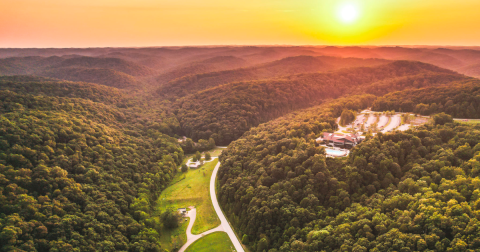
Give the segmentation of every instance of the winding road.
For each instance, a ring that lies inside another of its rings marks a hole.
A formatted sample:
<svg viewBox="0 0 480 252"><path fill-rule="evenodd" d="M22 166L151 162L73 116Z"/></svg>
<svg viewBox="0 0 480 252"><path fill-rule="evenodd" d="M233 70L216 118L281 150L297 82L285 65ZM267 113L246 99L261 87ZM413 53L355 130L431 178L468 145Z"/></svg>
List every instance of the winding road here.
<svg viewBox="0 0 480 252"><path fill-rule="evenodd" d="M190 217L190 221L186 231L187 235L187 242L180 248L179 252L183 252L193 243L204 236L214 232L223 231L227 233L235 248L237 252L245 252L240 242L236 236L232 228L228 222L221 209L218 203L215 191L215 186L216 176L218 172L220 165L219 161L213 170L210 182L210 194L214 208L217 214L221 221L221 224L217 227L197 235L193 235L191 232L196 216L196 209L188 210L188 216Z"/></svg>

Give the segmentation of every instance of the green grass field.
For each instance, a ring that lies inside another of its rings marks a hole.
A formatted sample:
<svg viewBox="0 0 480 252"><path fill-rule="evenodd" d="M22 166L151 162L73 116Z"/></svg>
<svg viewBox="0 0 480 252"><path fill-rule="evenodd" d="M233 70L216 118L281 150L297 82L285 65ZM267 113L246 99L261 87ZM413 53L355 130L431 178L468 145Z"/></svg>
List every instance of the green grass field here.
<svg viewBox="0 0 480 252"><path fill-rule="evenodd" d="M215 232L201 238L192 244L187 248L186 252L208 252L212 251L219 252L229 252L236 251L233 245L228 236L225 232Z"/></svg>
<svg viewBox="0 0 480 252"><path fill-rule="evenodd" d="M192 231L193 234L198 234L220 225L220 221L216 214L210 199L209 190L210 177L216 164L218 163L218 159L213 160L215 161L208 162L198 169L191 169L186 173L179 172L173 180L171 185L163 191L157 202L157 211L159 214L169 208L173 208L175 209L184 207L195 206L197 209L197 216Z"/></svg>
<svg viewBox="0 0 480 252"><path fill-rule="evenodd" d="M208 152L210 153L212 157L218 157L225 148L219 148L217 147L209 151L205 151Z"/></svg>
<svg viewBox="0 0 480 252"><path fill-rule="evenodd" d="M160 231L160 242L162 246L162 248L166 249L169 251L174 251L175 247L178 249L184 244L185 244L187 240L186 231L188 224L189 220L185 221L185 218L183 218L181 223L180 223L179 227L172 230L165 228L164 229L162 225L162 229ZM176 246L174 246L173 242L175 242Z"/></svg>

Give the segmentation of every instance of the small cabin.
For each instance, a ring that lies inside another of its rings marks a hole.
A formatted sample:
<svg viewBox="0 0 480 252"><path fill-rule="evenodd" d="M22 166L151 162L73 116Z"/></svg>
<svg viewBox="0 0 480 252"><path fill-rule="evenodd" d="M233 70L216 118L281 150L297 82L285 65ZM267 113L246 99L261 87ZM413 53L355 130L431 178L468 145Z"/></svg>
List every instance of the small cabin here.
<svg viewBox="0 0 480 252"><path fill-rule="evenodd" d="M184 216L188 213L187 212L186 208L178 208L178 212L183 216Z"/></svg>

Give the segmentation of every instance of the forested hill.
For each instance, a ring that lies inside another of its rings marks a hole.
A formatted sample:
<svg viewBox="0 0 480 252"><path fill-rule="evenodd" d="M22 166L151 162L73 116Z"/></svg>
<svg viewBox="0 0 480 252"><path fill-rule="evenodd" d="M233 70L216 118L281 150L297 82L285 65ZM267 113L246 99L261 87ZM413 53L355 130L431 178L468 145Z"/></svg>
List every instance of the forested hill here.
<svg viewBox="0 0 480 252"><path fill-rule="evenodd" d="M428 115L443 112L457 118L480 118L480 79L468 80L470 81L453 82L444 86L423 88L416 90L409 90L392 93L376 100L373 105L372 109L380 111L388 110L392 110L408 112L412 112L424 115Z"/></svg>
<svg viewBox="0 0 480 252"><path fill-rule="evenodd" d="M160 251L162 245L158 242L160 235L157 231L158 220L150 216L151 205L173 177L183 157L183 153L176 139L163 134L154 127L145 128L138 124L133 109L116 107L118 103L123 104L124 95L116 89L88 83L59 82L40 78L20 77L1 77L0 84L0 241L2 251ZM136 106L129 101L128 106Z"/></svg>
<svg viewBox="0 0 480 252"><path fill-rule="evenodd" d="M326 47L286 47L226 46L218 47L0 49L0 251L163 251L167 246L159 241L170 240L178 246L181 241L178 230L170 231L154 209L159 195L172 181L187 152L205 149L207 145L229 145L220 157L221 167L218 174L219 202L244 243L252 251L475 251L480 249L478 220L480 215L480 127L453 123L452 117L480 118L480 80L452 71L478 65L480 52L474 48ZM335 119L347 110L367 109L406 111L432 116L432 122L415 130L371 137L351 150L349 158L327 159L323 148L316 146L314 139L324 132L336 130ZM159 85L158 79L161 74L170 82ZM397 59L416 59L434 64L406 61ZM192 138L180 143L181 136Z"/></svg>
<svg viewBox="0 0 480 252"><path fill-rule="evenodd" d="M218 175L220 203L244 243L255 251L466 251L478 249L479 234L478 217L480 194L480 165L480 127L453 123L452 118L445 115L435 116L435 124L404 132L397 132L368 139L353 149L347 159L337 159L325 158L323 147L316 146L314 139L324 131L331 131L334 126L334 121L342 109L362 109L370 105L374 97L367 95L343 99L282 117L251 129L226 149L220 158L222 165Z"/></svg>
<svg viewBox="0 0 480 252"><path fill-rule="evenodd" d="M75 81L79 81L95 83L102 84L108 86L119 88L133 88L137 87L140 83L132 76L122 72L117 71L112 69L100 68L70 67L61 67L59 68L52 68L39 73L40 75L45 76L66 80Z"/></svg>
<svg viewBox="0 0 480 252"><path fill-rule="evenodd" d="M217 144L226 144L238 138L246 131L252 127L300 108L303 108L318 104L326 100L348 95L369 92L379 96L392 91L444 84L450 80L457 80L466 79L466 77L445 69L424 63L403 61L398 61L375 67L364 67L347 69L326 73L314 73L294 75L270 80L232 83L205 90L178 100L176 114L185 135L195 140L214 138Z"/></svg>
<svg viewBox="0 0 480 252"><path fill-rule="evenodd" d="M249 62L243 59L237 57L231 56L218 56L199 61L185 64L177 67L174 69L160 75L156 79L159 85L165 84L172 80L188 75L191 75L209 72L215 72L220 71L240 68L249 65Z"/></svg>
<svg viewBox="0 0 480 252"><path fill-rule="evenodd" d="M141 77L151 75L155 73L155 71L145 66L124 59L114 58L80 57L72 55L60 57L56 56L48 57L24 57L0 59L0 74L5 75L35 75L56 78L65 80L76 81L90 82L118 88L136 88L140 83L135 77Z"/></svg>
<svg viewBox="0 0 480 252"><path fill-rule="evenodd" d="M77 67L100 68L106 68L111 69L128 74L134 76L141 76L150 75L154 73L152 69L132 62L117 58L108 58L86 57L74 57L65 60L59 63L54 65L53 67Z"/></svg>
<svg viewBox="0 0 480 252"><path fill-rule="evenodd" d="M174 99L199 91L214 87L223 84L234 82L247 81L272 78L296 74L326 71L349 67L368 66L374 66L387 63L389 61L378 59L368 59L346 58L327 57L319 56L318 57L301 55L301 56L288 57L283 59L250 67L225 71L211 72L184 76L184 77L173 80L161 86L157 91L159 96Z"/></svg>
<svg viewBox="0 0 480 252"><path fill-rule="evenodd" d="M127 101L126 94L118 89L90 83L74 82L48 78L33 76L0 76L0 90L9 90L18 93L39 96L64 97L73 98L81 98L86 100L90 100L94 102L99 102L107 104L112 104L123 107Z"/></svg>

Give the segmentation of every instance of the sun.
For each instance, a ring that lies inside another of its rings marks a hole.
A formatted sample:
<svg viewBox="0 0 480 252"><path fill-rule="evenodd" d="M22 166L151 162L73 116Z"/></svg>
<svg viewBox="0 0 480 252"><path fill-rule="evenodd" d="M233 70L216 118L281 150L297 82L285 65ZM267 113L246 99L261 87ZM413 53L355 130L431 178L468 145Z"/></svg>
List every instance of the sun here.
<svg viewBox="0 0 480 252"><path fill-rule="evenodd" d="M353 4L349 3L348 3L340 6L338 10L338 17L343 23L347 23L347 24L355 22L358 19L359 15L359 10L357 6Z"/></svg>

